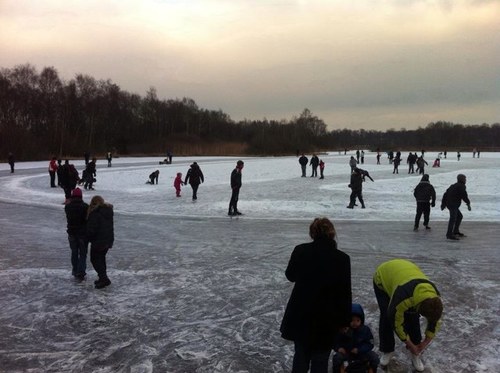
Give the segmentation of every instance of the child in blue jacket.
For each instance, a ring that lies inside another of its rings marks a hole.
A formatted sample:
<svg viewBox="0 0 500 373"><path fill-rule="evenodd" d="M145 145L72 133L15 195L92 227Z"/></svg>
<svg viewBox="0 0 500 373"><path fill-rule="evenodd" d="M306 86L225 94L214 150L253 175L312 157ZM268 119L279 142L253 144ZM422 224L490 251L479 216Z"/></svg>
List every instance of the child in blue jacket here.
<svg viewBox="0 0 500 373"><path fill-rule="evenodd" d="M352 316L351 320L350 327L340 333L334 347L335 353L332 360L334 373L344 373L344 362L351 364L361 364L367 367L365 371L371 373L375 373L379 364L379 357L373 350L373 336L369 327L364 324L365 315L361 304L353 303L351 312Z"/></svg>

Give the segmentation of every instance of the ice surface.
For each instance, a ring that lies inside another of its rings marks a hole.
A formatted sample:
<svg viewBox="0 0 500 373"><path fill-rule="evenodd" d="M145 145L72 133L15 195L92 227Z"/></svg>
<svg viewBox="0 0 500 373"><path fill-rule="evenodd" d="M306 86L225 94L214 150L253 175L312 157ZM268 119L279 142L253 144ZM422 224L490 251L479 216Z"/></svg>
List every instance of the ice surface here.
<svg viewBox="0 0 500 373"><path fill-rule="evenodd" d="M426 168L439 199L460 172L467 175L467 187L473 210L461 209L464 215L463 230L469 237L454 243L445 240L447 212L434 208L431 213L431 231L412 232L415 204L412 192L421 177L408 174L404 162L396 176L384 156L382 165L376 165L374 153L366 153L364 167L376 181L363 184L367 209L346 209L350 193L348 155L332 153L319 156L326 162L325 179L301 178L297 157L246 158L239 207L246 214L237 220L226 217L230 194L229 177L237 158L225 157L174 158L173 165L158 165L159 158L117 158L108 169L105 160L98 160L96 191L83 193L86 201L98 193L115 206L115 245L108 255L109 274L113 284L104 290L93 289L94 272L89 264L87 281L78 285L71 280L70 254L65 227L62 189L49 187L48 162L16 163L16 173L10 174L5 163L0 166L0 372L290 372L294 346L280 337L279 326L292 286L283 274L294 245L308 241L308 226L312 218L325 215L335 221L340 249L351 255L354 298L365 307L368 322L377 338L378 309L371 285L372 272L380 262L401 256L417 263L439 287L446 306L442 329L423 357L432 372L500 372L500 356L498 243L500 239L500 153L482 153L480 160L465 152L459 162L450 153L439 169ZM192 203L190 186L183 187L182 198L176 198L173 183L176 172L185 174L191 161L197 160L207 179L200 187L197 202ZM408 357L399 344L397 351L396 371L409 371ZM150 172L160 169L159 186L145 185ZM426 154L430 166L437 153ZM74 162L81 173L83 160Z"/></svg>

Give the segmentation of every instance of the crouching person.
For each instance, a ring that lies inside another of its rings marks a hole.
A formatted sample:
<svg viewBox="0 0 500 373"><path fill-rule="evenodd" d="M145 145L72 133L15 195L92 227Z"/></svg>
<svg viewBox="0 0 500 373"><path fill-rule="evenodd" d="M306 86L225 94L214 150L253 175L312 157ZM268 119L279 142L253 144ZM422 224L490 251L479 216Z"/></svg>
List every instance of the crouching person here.
<svg viewBox="0 0 500 373"><path fill-rule="evenodd" d="M87 237L91 245L90 260L99 278L94 283L96 289L104 288L112 283L107 276L106 255L109 249L113 246L114 238L113 205L106 203L101 196L94 196L91 201L88 211L87 224Z"/></svg>
<svg viewBox="0 0 500 373"><path fill-rule="evenodd" d="M365 318L363 309L361 304L353 303L352 307L350 327L344 329L338 336L334 347L335 353L332 360L333 364L333 373L345 373L345 362L347 362L349 367L349 371L353 371L355 366L359 371L373 373L377 372L377 367L379 363L379 357L373 350L373 335L369 327L363 323Z"/></svg>

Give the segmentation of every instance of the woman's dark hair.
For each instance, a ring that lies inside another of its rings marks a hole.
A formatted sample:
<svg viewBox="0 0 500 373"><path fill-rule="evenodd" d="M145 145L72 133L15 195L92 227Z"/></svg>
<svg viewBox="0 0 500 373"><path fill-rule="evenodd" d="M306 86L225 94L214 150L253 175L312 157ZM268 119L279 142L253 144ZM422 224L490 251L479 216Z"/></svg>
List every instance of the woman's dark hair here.
<svg viewBox="0 0 500 373"><path fill-rule="evenodd" d="M309 233L310 237L314 240L322 238L332 239L331 240L335 239L336 233L335 229L332 223L329 219L325 218L316 218L311 224L309 228Z"/></svg>

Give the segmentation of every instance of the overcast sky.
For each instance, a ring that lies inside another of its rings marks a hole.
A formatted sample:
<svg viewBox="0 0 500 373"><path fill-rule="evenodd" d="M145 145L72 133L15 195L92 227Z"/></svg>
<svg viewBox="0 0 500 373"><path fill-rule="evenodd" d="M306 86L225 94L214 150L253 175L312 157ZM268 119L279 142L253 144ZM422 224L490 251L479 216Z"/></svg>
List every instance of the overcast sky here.
<svg viewBox="0 0 500 373"><path fill-rule="evenodd" d="M375 129L402 128L413 129L434 121L443 120L466 124L500 123L500 0L337 0L312 1L300 0L115 0L54 1L0 0L0 66L9 68L29 62L39 70L46 66L54 66L62 78L69 80L79 72L101 79L110 79L123 89L143 96L150 87L156 87L160 98L191 97L202 108L221 109L235 119L290 119L308 108L331 128Z"/></svg>

